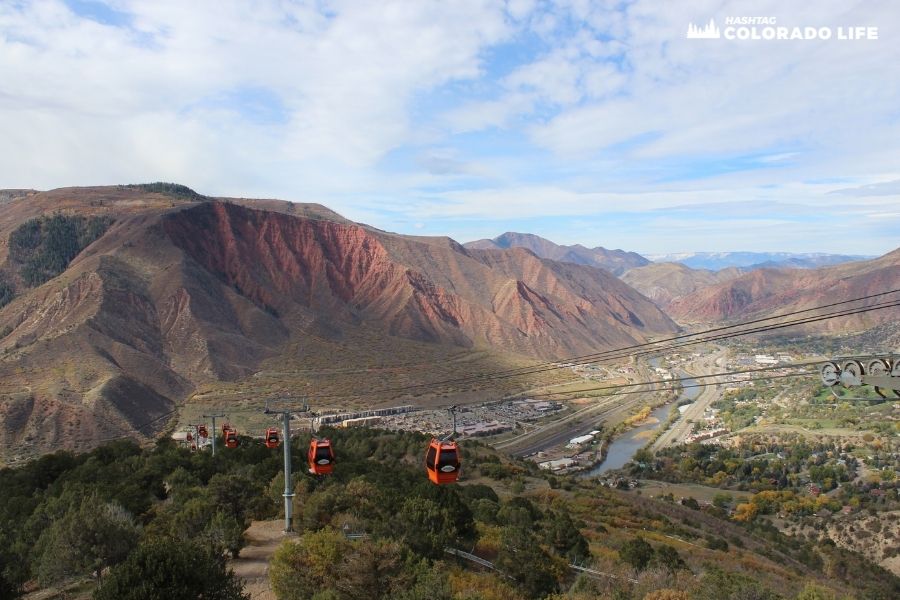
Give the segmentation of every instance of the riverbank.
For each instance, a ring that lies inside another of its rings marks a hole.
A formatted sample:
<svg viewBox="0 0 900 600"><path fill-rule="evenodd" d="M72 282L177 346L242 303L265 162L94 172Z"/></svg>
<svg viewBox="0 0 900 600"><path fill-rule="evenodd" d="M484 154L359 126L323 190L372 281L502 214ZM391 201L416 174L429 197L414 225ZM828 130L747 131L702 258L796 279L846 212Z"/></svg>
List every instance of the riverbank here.
<svg viewBox="0 0 900 600"><path fill-rule="evenodd" d="M622 468L629 462L637 451L651 444L678 420L678 411L676 407L687 402L694 402L699 397L702 387L694 387L698 384L688 373L682 370L678 374L683 386L679 395L675 400L659 406L653 410L645 422L612 439L608 445L608 450L601 463L585 471L583 477L598 477L609 471Z"/></svg>

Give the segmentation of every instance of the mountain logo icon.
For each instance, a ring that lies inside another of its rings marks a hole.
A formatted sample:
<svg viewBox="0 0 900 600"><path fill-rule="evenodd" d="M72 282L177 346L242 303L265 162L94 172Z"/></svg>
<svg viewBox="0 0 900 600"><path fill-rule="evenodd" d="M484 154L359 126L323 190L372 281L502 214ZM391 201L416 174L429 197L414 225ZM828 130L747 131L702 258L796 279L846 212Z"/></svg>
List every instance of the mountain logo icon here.
<svg viewBox="0 0 900 600"><path fill-rule="evenodd" d="M720 31L715 22L714 19L711 18L706 26L701 28L693 23L690 23L687 30L686 39L719 39L721 36Z"/></svg>

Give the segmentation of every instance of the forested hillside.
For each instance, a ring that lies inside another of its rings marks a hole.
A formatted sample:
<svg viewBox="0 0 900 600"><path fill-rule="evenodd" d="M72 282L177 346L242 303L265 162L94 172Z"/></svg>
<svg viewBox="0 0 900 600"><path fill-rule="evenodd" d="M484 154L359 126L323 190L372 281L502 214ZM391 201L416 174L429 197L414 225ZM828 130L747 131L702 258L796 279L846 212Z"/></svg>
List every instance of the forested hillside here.
<svg viewBox="0 0 900 600"><path fill-rule="evenodd" d="M898 579L847 551L790 540L776 532L728 521L720 512L625 494L586 480L559 478L537 471L533 465L507 459L476 443L464 444L464 477L460 485L436 487L427 481L420 461L427 439L417 434L360 429L328 431L339 453L336 474L322 481L297 473L295 520L299 535L282 543L270 566L271 584L279 598L604 598L894 598L900 591ZM86 454L53 453L17 469L0 470L0 552L3 598L14 597L21 591L69 584L69 598L242 598L241 582L226 569L226 557L239 555L244 543L242 533L251 520L277 519L282 500L281 450L265 448L260 441L243 438L240 447L211 456L208 452L191 453L164 439L148 450L126 441L112 442ZM446 552L447 548L468 551L492 563L496 571L461 562ZM307 437L294 440L294 461L301 466ZM579 575L572 564L593 568L596 573Z"/></svg>

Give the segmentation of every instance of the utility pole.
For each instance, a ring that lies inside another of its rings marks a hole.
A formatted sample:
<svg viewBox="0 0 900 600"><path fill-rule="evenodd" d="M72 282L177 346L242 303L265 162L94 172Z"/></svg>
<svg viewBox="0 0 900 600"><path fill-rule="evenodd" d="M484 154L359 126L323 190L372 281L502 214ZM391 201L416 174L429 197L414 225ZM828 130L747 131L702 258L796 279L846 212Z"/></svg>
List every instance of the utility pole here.
<svg viewBox="0 0 900 600"><path fill-rule="evenodd" d="M283 492L285 508L285 527L284 532L292 532L292 503L293 495L291 457L290 412L282 412L283 434L284 458L284 470L285 488Z"/></svg>
<svg viewBox="0 0 900 600"><path fill-rule="evenodd" d="M452 420L452 432L446 435L441 441L452 440L454 436L456 436L457 432L456 411L458 407L455 404L447 409L451 416Z"/></svg>
<svg viewBox="0 0 900 600"><path fill-rule="evenodd" d="M212 449L212 456L214 457L216 453L216 438L217 434L216 423L216 418L221 418L226 416L223 414L213 414L211 415L202 415L203 418L210 418L212 423L212 429L210 433L211 437Z"/></svg>
<svg viewBox="0 0 900 600"><path fill-rule="evenodd" d="M285 523L284 532L289 533L293 531L292 522L292 501L294 496L292 482L291 449L291 439L290 424L291 412L286 410L284 411L278 411L270 410L267 405L263 413L268 414L280 414L282 418L282 432L284 464L284 478L285 484L283 496L284 500Z"/></svg>

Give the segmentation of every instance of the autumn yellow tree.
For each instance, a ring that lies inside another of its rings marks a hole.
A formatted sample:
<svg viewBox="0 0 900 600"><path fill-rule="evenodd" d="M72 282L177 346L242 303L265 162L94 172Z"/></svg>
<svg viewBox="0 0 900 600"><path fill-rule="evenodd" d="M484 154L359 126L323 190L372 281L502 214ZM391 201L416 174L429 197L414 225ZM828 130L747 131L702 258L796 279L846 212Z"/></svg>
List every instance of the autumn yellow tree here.
<svg viewBox="0 0 900 600"><path fill-rule="evenodd" d="M735 521L746 522L751 522L756 516L758 512L758 509L756 505L751 503L741 503L737 505L733 518Z"/></svg>

